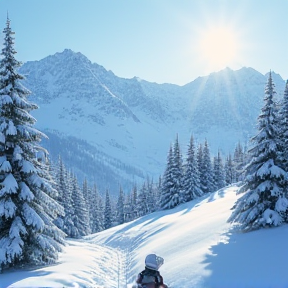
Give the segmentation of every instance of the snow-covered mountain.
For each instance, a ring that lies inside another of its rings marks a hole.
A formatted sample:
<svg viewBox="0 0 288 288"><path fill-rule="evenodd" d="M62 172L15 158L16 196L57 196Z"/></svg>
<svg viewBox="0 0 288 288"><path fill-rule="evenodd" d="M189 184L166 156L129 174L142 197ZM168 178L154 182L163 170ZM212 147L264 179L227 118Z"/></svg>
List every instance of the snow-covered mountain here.
<svg viewBox="0 0 288 288"><path fill-rule="evenodd" d="M60 152L65 162L81 176L87 175L89 180L94 180L101 189L109 188L118 190L119 185L128 186L133 182L143 181L146 176L157 178L163 172L170 143L174 142L177 132L184 156L191 133L200 142L208 140L213 155L219 149L224 153L233 152L235 146L238 141L246 142L253 134L262 103L266 81L266 76L249 67L234 71L228 68L204 77L200 77L184 86L152 83L135 77L131 79L121 78L97 64L91 62L83 55L67 49L38 61L26 62L19 71L26 76L25 86L32 91L31 101L36 102L40 108L32 114L37 118L37 128L48 134L50 139L42 144L49 148L52 159L56 159ZM273 74L279 96L284 93L284 81L279 75Z"/></svg>
<svg viewBox="0 0 288 288"><path fill-rule="evenodd" d="M138 273L143 270L145 255L152 253L156 253L164 258L164 264L159 270L169 288L273 288L288 288L288 276L287 272L288 258L287 238L288 234L288 225L260 230L247 233L234 233L227 221L231 213L231 208L239 197L236 193L237 187L231 186L178 206L170 210L155 212L132 221L77 240L69 240L57 264L37 269L4 271L0 276L0 287L14 288L33 287L64 287L131 288Z"/></svg>

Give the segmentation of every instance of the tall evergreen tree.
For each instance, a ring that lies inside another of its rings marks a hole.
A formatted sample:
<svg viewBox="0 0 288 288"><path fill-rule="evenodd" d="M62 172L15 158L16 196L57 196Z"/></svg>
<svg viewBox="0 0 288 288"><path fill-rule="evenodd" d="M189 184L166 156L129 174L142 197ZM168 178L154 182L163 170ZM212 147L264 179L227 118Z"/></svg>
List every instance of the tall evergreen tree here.
<svg viewBox="0 0 288 288"><path fill-rule="evenodd" d="M239 141L234 152L234 158L233 158L235 174L235 182L242 181L244 178L244 166L247 164L245 160L245 155L243 147Z"/></svg>
<svg viewBox="0 0 288 288"><path fill-rule="evenodd" d="M229 185L235 182L236 180L236 178L235 173L236 175L234 163L232 159L232 155L229 153L228 157L226 158L225 165L225 181L226 185Z"/></svg>
<svg viewBox="0 0 288 288"><path fill-rule="evenodd" d="M169 151L167 158L167 162L166 169L163 176L160 199L160 208L163 209L170 209L178 205L180 201L179 198L179 192L177 189L177 185L175 185L174 170L174 166L173 150L171 145Z"/></svg>
<svg viewBox="0 0 288 288"><path fill-rule="evenodd" d="M228 221L234 221L239 223L240 229L245 230L257 229L266 225L272 225L276 226L282 223L284 217L288 207L288 200L285 192L288 184L287 173L279 166L278 143L277 144L278 135L277 126L276 107L274 99L275 91L270 71L268 82L265 90L264 105L258 119L258 134L251 139L254 146L249 150L252 155L252 159L247 168L247 172L244 184L241 190L246 192L235 204L234 211Z"/></svg>
<svg viewBox="0 0 288 288"><path fill-rule="evenodd" d="M194 141L193 137L191 135L190 142L188 148L187 154L186 167L183 178L183 182L182 189L183 199L185 202L190 201L203 195L203 193L200 187L200 178L197 159L196 154L195 148Z"/></svg>
<svg viewBox="0 0 288 288"><path fill-rule="evenodd" d="M55 262L64 240L64 233L54 225L53 221L63 212L62 206L56 202L57 191L53 189L45 162L34 156L39 152L45 156L46 151L38 144L45 135L33 127L36 121L29 112L39 107L31 103L26 99L30 93L20 82L25 78L16 71L22 64L15 59L14 39L8 16L4 31L4 44L1 55L3 57L0 61L0 189L0 268L20 264L43 264Z"/></svg>
<svg viewBox="0 0 288 288"><path fill-rule="evenodd" d="M152 213L152 212L156 211L157 207L156 193L156 189L153 182L153 178L151 181L148 177L147 180L147 203L148 213Z"/></svg>
<svg viewBox="0 0 288 288"><path fill-rule="evenodd" d="M112 220L113 222L112 215L112 209L111 204L109 191L107 189L106 191L105 202L104 219L104 229L108 229L112 227Z"/></svg>
<svg viewBox="0 0 288 288"><path fill-rule="evenodd" d="M75 227L77 230L76 235L73 235L73 237L78 238L82 236L88 235L91 231L90 232L89 218L89 214L86 205L85 200L83 195L83 191L79 188L76 176L74 174L72 185L72 196L75 212L72 219Z"/></svg>
<svg viewBox="0 0 288 288"><path fill-rule="evenodd" d="M138 193L136 183L133 187L131 198L131 207L132 217L131 221L132 220L136 219L139 215L137 207L138 199Z"/></svg>
<svg viewBox="0 0 288 288"><path fill-rule="evenodd" d="M214 157L214 169L213 167L214 173L213 172L214 178L214 186L216 190L218 190L226 186L224 169L223 164L222 158L220 154L220 151L218 151L218 153L216 157Z"/></svg>
<svg viewBox="0 0 288 288"><path fill-rule="evenodd" d="M96 184L95 183L91 192L90 203L90 221L91 233L95 233L103 230L103 226L101 224L101 220L100 216L102 213L102 211L100 211L99 202L99 195Z"/></svg>
<svg viewBox="0 0 288 288"><path fill-rule="evenodd" d="M181 196L182 185L183 173L183 161L178 138L178 134L177 134L174 146L173 156L172 169L173 176L174 180L174 188L177 195L178 193L178 200L176 203L177 198L175 196L175 206L176 206L182 201Z"/></svg>
<svg viewBox="0 0 288 288"><path fill-rule="evenodd" d="M122 187L120 186L118 199L117 204L117 208L116 206L117 212L117 218L116 220L117 224L123 224L124 222L124 193Z"/></svg>
<svg viewBox="0 0 288 288"><path fill-rule="evenodd" d="M104 212L105 210L103 204L102 197L99 195L100 196L98 200L98 211L99 211L97 219L98 219L98 223L99 231L101 231L105 229Z"/></svg>
<svg viewBox="0 0 288 288"><path fill-rule="evenodd" d="M200 167L201 173L201 178L202 190L204 193L213 192L214 189L213 172L212 166L210 153L209 146L207 140L205 140L203 151L203 153L202 166Z"/></svg>
<svg viewBox="0 0 288 288"><path fill-rule="evenodd" d="M139 192L138 197L138 201L137 206L138 214L139 216L143 216L147 214L148 212L148 198L147 200L148 192L147 187L145 182L144 182Z"/></svg>
<svg viewBox="0 0 288 288"><path fill-rule="evenodd" d="M200 143L197 149L197 158L199 174L200 184L200 188L202 192L206 191L206 189L203 183L204 183L204 177L203 160L203 145Z"/></svg>
<svg viewBox="0 0 288 288"><path fill-rule="evenodd" d="M286 82L283 99L282 98L279 114L279 128L278 126L279 132L279 136L278 134L280 149L280 161L282 162L282 166L285 171L288 172L288 79Z"/></svg>

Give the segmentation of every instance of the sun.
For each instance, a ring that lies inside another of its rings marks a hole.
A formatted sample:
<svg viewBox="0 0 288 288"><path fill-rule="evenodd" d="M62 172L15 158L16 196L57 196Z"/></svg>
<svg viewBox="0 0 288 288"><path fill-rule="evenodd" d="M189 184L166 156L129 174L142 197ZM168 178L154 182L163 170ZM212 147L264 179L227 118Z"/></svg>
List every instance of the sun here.
<svg viewBox="0 0 288 288"><path fill-rule="evenodd" d="M215 71L224 68L233 66L237 60L239 49L239 43L235 32L228 27L221 26L219 27L213 27L208 29L201 32L199 39L198 49L199 57L202 59L200 60L205 62L205 66L211 71Z"/></svg>

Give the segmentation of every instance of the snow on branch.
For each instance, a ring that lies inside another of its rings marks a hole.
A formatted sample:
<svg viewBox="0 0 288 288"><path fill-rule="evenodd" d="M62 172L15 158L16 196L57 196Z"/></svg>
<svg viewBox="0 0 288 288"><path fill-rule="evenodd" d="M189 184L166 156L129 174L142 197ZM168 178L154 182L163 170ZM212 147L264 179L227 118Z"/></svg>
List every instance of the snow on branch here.
<svg viewBox="0 0 288 288"><path fill-rule="evenodd" d="M22 164L21 172L29 174L30 173L36 173L37 171L33 164L30 161L24 160L23 159Z"/></svg>
<svg viewBox="0 0 288 288"><path fill-rule="evenodd" d="M15 127L13 122L10 120L8 126L8 128L6 132L6 135L17 135L17 131L16 127Z"/></svg>
<svg viewBox="0 0 288 288"><path fill-rule="evenodd" d="M1 190L0 191L0 197L4 195L5 194L17 194L18 184L14 177L11 173L9 173L1 184L3 186Z"/></svg>
<svg viewBox="0 0 288 288"><path fill-rule="evenodd" d="M10 197L8 199L4 199L0 200L0 216L5 216L5 218L12 218L14 215L16 210L16 206L13 202Z"/></svg>
<svg viewBox="0 0 288 288"><path fill-rule="evenodd" d="M0 171L1 173L6 172L6 173L11 171L12 169L11 165L9 161L4 161L1 165L0 167Z"/></svg>
<svg viewBox="0 0 288 288"><path fill-rule="evenodd" d="M25 184L27 183L21 182L19 186L20 186L21 191L20 192L19 198L22 200L27 200L29 202L33 200L34 199L34 195L31 191L30 188Z"/></svg>
<svg viewBox="0 0 288 288"><path fill-rule="evenodd" d="M24 203L23 206L23 216L27 225L29 226L31 225L39 231L42 231L45 225L43 221L40 217L35 211L35 210L30 207L27 203Z"/></svg>

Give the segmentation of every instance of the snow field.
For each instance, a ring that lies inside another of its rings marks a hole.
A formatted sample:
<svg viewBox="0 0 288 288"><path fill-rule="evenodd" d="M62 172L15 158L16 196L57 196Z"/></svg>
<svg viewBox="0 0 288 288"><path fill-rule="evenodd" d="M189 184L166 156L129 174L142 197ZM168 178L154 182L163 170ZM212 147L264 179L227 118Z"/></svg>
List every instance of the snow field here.
<svg viewBox="0 0 288 288"><path fill-rule="evenodd" d="M131 288L138 273L144 269L144 260L146 255L150 253L156 253L164 258L164 264L159 270L169 288L288 288L288 248L287 244L288 234L288 224L280 227L264 229L252 232L235 234L230 230L231 225L226 222L231 214L231 208L240 195L235 195L238 187L232 186L179 206L170 210L156 212L132 221L86 237L81 240L69 240L61 256L57 265L26 271L22 270L5 272L0 275L0 288L34 288L38 287L69 288Z"/></svg>

